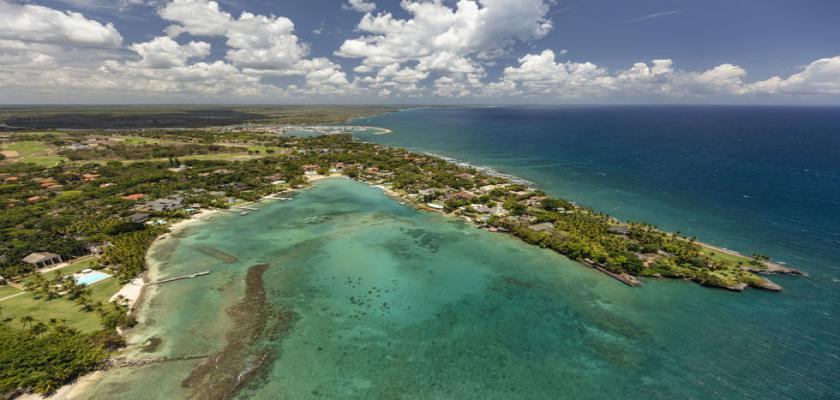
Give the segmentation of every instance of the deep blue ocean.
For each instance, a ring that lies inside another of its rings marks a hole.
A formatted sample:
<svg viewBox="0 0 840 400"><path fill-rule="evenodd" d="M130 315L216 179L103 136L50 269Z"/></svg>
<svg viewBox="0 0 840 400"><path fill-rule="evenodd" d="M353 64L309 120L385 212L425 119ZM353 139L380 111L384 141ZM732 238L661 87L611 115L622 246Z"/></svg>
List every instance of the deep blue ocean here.
<svg viewBox="0 0 840 400"><path fill-rule="evenodd" d="M822 107L659 106L605 107L416 108L353 121L361 125L374 125L394 130L386 135L359 134L363 140L437 154L524 178L550 193L626 220L643 221L748 254L758 251L809 273L809 277L770 277L786 288L778 294L752 290L736 293L700 288L685 282L648 281L641 290L662 304L643 312L647 321L640 322L668 355L668 368L692 375L697 382L682 395L688 398L840 398L840 155L840 108Z"/></svg>

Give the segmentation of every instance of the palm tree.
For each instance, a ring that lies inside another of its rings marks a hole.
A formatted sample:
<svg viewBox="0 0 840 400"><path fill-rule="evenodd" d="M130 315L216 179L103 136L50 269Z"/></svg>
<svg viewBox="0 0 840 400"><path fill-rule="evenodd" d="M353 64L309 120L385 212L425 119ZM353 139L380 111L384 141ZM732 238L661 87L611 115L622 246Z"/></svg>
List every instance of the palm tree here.
<svg viewBox="0 0 840 400"><path fill-rule="evenodd" d="M26 315L22 317L21 316L20 320L22 324L28 327L31 327L32 321L33 323L35 319L31 316L30 315Z"/></svg>

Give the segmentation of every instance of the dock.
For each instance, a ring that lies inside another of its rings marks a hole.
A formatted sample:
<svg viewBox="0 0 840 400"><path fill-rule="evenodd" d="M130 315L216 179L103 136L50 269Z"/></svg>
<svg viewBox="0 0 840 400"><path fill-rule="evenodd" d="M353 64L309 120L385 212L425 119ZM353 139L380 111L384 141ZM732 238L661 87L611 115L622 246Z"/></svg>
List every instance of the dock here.
<svg viewBox="0 0 840 400"><path fill-rule="evenodd" d="M187 275L170 278L160 280L150 283L150 285L166 283L186 279L190 279L202 276L209 275L211 271L203 271Z"/></svg>
<svg viewBox="0 0 840 400"><path fill-rule="evenodd" d="M585 259L581 261L583 264L599 271L629 286L634 287L640 286L641 282L633 276L625 273L616 273L608 270L603 266L589 259Z"/></svg>

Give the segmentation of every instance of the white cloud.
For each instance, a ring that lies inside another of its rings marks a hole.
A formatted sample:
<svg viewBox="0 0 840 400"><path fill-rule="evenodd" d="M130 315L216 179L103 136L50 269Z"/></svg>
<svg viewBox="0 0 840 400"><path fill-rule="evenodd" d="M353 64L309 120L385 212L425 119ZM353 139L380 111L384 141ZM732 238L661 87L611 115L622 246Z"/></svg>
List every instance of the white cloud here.
<svg viewBox="0 0 840 400"><path fill-rule="evenodd" d="M519 59L519 65L507 67L499 81L489 85L485 94L495 96L503 95L508 90L512 95L551 96L562 98L603 97L643 97L658 96L693 97L715 95L731 96L749 93L749 87L744 81L747 72L742 68L731 64L722 64L706 71L697 72L674 70L672 60L666 59L653 60L651 64L637 63L627 69L613 72L589 62L557 62L553 51L545 50L539 54L530 54Z"/></svg>
<svg viewBox="0 0 840 400"><path fill-rule="evenodd" d="M785 79L775 76L767 80L754 83L749 87L752 91L760 93L782 94L829 95L840 94L840 56L836 56L829 58L824 58L814 61L808 65L800 72L792 75Z"/></svg>
<svg viewBox="0 0 840 400"><path fill-rule="evenodd" d="M423 72L431 72L448 77L441 84L449 87L448 79L461 81L470 87L485 74L483 67L476 61L494 58L505 53L510 46L518 42L525 42L541 38L549 32L553 26L546 16L550 8L544 0L459 0L453 8L440 1L421 1L403 0L400 5L412 18L400 19L389 13L365 14L356 28L366 35L346 40L335 54L343 57L361 59L362 65L353 70L359 73L367 73L396 64L414 63L413 69Z"/></svg>
<svg viewBox="0 0 840 400"><path fill-rule="evenodd" d="M166 36L160 36L148 42L132 44L131 49L138 53L142 58L139 64L146 67L159 69L186 65L188 59L196 57L206 57L210 52L210 44L205 42L200 42L192 41L185 45L180 45L174 40Z"/></svg>
<svg viewBox="0 0 840 400"><path fill-rule="evenodd" d="M242 73L253 76L283 76L296 75L303 76L306 83L305 87L289 86L290 90L300 93L319 94L346 94L352 90L352 86L340 66L325 58L307 59L309 48L294 34L294 23L286 17L260 15L244 12L237 18L222 10L217 2L206 0L173 0L157 12L162 18L177 23L165 29L170 36L177 37L184 33L200 36L225 36L228 49L224 58L232 65L240 69Z"/></svg>
<svg viewBox="0 0 840 400"><path fill-rule="evenodd" d="M348 0L346 6L345 4L343 8L353 10L358 12L367 13L374 11L376 9L376 5L373 1L359 0Z"/></svg>
<svg viewBox="0 0 840 400"><path fill-rule="evenodd" d="M158 10L158 14L165 20L174 21L179 23L179 25L172 25L167 28L167 33L171 36L176 37L183 33L188 33L199 36L211 36L224 35L227 31L232 18L229 13L221 11L217 2L204 0L174 0Z"/></svg>
<svg viewBox="0 0 840 400"><path fill-rule="evenodd" d="M69 11L65 12L46 7L35 5L20 5L0 0L0 39L6 39L66 45L116 47L121 46L123 38L111 23L104 24L87 18L79 13Z"/></svg>
<svg viewBox="0 0 840 400"><path fill-rule="evenodd" d="M298 37L294 34L294 23L289 19L284 17L257 15L244 11L238 19L219 9L218 2L205 0L174 0L158 11L161 18L178 23L167 28L167 33L171 36L176 37L183 33L201 36L226 36L229 49L225 58L237 66L254 70L264 70L276 72L280 70L291 70L308 52L307 46L299 41Z"/></svg>
<svg viewBox="0 0 840 400"><path fill-rule="evenodd" d="M840 56L817 59L789 76L749 82L746 69L729 62L696 72L677 69L669 58L636 63L625 69L610 69L593 63L558 60L566 51L546 50L523 56L511 65L501 64L514 45L539 40L552 28L547 16L549 0L403 0L401 5L409 17L402 19L384 11L375 15L372 1L349 2L365 14L358 25L359 34L347 39L334 54L359 60L350 79L339 64L325 57L310 57L308 46L295 34L295 24L287 17L244 12L235 17L210 0L173 0L158 9L159 16L172 23L164 32L146 41L123 46L123 38L112 24L96 21L78 13L0 0L0 98L7 102L103 100L111 98L126 101L142 99L239 99L259 100L346 99L361 100L379 97L508 99L530 97L543 101L621 99L769 99L780 96L840 96ZM212 59L211 46L204 37L224 37L223 59ZM502 65L501 76L488 82L487 67ZM63 0L68 3L97 7L105 0ZM142 0L117 0L126 4L151 2Z"/></svg>

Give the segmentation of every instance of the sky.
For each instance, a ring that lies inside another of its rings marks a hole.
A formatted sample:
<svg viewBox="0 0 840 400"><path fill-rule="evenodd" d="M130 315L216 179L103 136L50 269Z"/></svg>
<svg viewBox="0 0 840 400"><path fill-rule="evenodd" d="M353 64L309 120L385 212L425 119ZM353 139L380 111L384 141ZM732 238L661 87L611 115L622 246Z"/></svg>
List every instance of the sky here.
<svg viewBox="0 0 840 400"><path fill-rule="evenodd" d="M231 0L0 0L0 104L134 104L157 103L290 104L294 103L507 104L840 104L840 0Z"/></svg>

